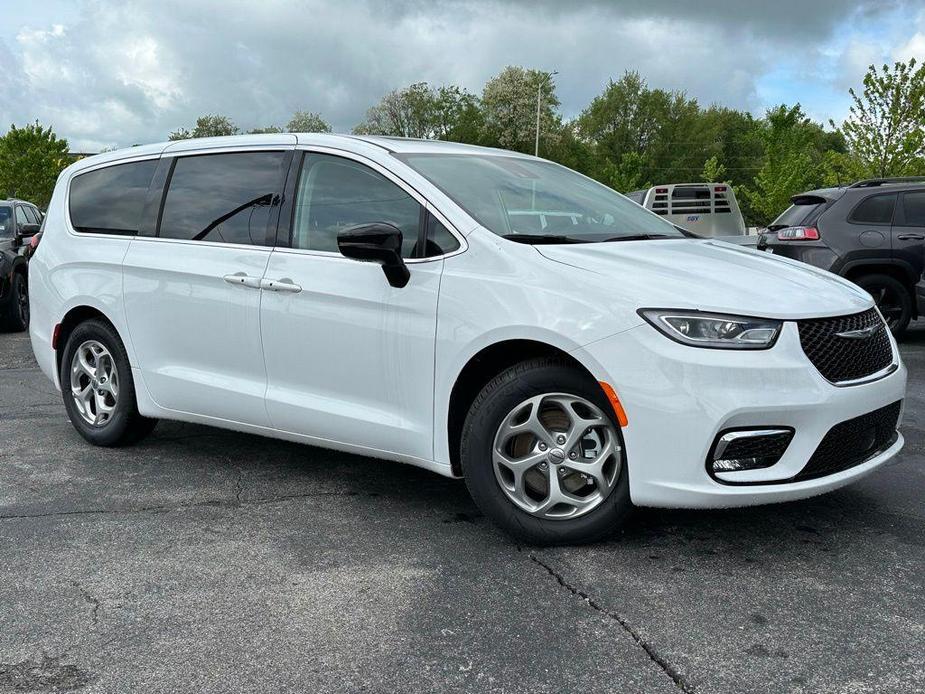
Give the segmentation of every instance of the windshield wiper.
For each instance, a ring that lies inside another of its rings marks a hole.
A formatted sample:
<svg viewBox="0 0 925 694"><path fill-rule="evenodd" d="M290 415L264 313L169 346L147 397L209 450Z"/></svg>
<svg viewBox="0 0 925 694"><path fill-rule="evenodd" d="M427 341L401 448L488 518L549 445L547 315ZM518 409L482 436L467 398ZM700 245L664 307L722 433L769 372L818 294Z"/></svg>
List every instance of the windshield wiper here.
<svg viewBox="0 0 925 694"><path fill-rule="evenodd" d="M587 243L591 241L565 235L539 234L519 234L515 233L502 235L502 238L520 243L535 245L548 244L564 244Z"/></svg>
<svg viewBox="0 0 925 694"><path fill-rule="evenodd" d="M664 239L677 238L669 235L659 234L633 234L627 235L616 236L605 239L606 242L628 241Z"/></svg>

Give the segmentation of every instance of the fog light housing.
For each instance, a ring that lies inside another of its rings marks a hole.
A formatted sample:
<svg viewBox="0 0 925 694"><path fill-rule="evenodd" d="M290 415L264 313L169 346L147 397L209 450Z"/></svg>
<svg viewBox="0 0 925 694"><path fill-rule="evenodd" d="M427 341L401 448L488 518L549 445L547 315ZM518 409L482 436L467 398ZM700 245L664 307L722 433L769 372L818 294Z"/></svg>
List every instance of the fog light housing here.
<svg viewBox="0 0 925 694"><path fill-rule="evenodd" d="M730 429L720 432L715 441L707 462L707 469L711 476L721 473L725 473L768 468L777 463L782 457L794 435L794 429L787 427L766 427L751 429Z"/></svg>

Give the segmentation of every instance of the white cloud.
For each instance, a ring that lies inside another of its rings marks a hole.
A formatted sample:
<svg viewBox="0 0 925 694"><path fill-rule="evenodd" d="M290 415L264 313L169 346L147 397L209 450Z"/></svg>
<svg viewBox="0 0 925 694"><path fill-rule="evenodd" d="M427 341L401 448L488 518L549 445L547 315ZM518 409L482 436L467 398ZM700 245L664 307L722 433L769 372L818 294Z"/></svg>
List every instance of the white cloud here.
<svg viewBox="0 0 925 694"><path fill-rule="evenodd" d="M895 3L870 0L782 0L741 5L731 12L726 0L708 0L680 4L666 0L575 0L569 3L548 0L320 0L246 2L242 0L78 0L71 10L7 15L8 22L22 16L7 45L0 38L0 69L27 97L0 104L0 121L20 123L38 118L53 125L77 150L155 141L207 112L227 114L243 128L286 123L295 109L318 110L340 130L349 130L384 92L413 82L456 83L478 92L485 80L510 63L560 71L557 81L565 115L575 116L607 83L627 70L638 70L653 86L685 90L705 104L713 102L759 111L764 106L758 86L762 77L799 54L806 63L824 66L830 73L810 78L830 86L846 75L862 74L871 53L884 48L857 31L844 40L839 29L849 16L863 16L862 26L873 26L904 9ZM921 54L925 28L919 23L918 34L904 33L899 50ZM793 95L806 106L812 95Z"/></svg>

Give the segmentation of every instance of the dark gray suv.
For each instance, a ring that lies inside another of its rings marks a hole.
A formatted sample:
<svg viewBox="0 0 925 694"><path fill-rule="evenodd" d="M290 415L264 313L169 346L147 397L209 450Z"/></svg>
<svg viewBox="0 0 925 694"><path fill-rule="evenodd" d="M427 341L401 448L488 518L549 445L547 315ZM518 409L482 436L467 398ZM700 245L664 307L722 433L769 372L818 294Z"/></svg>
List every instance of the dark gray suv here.
<svg viewBox="0 0 925 694"><path fill-rule="evenodd" d="M862 180L846 187L818 189L797 195L791 199L793 204L763 231L758 241L759 249L799 260L848 278L871 293L894 334L898 336L906 329L910 320L925 312L925 285L921 282L925 263L925 177Z"/></svg>

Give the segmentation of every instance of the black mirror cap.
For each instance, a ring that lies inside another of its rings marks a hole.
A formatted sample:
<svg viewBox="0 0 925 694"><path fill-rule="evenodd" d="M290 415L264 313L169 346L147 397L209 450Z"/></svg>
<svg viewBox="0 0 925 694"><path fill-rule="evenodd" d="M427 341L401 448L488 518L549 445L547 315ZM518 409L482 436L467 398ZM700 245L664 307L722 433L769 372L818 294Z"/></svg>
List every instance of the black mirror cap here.
<svg viewBox="0 0 925 694"><path fill-rule="evenodd" d="M22 237L29 237L33 236L38 233L41 227L40 224L30 223L19 225L18 230L18 234Z"/></svg>
<svg viewBox="0 0 925 694"><path fill-rule="evenodd" d="M339 250L345 257L365 262L373 262L381 265L390 285L399 288L406 286L410 278L410 272L401 255L403 237L400 229L389 223L373 223L351 227L338 233L337 240Z"/></svg>

